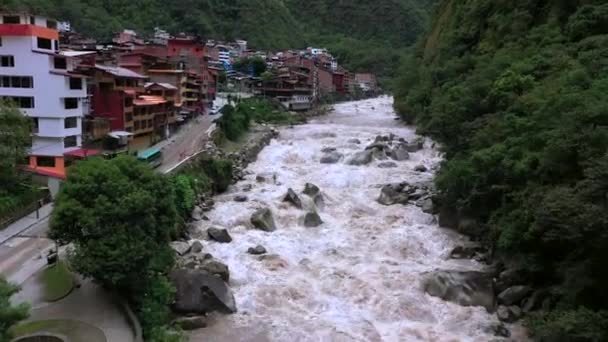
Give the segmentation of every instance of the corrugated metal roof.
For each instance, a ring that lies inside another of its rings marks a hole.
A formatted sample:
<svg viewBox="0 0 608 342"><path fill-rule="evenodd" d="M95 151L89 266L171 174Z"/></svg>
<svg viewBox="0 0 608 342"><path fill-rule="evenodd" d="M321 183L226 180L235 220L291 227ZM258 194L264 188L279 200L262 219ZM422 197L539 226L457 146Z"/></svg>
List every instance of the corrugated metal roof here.
<svg viewBox="0 0 608 342"><path fill-rule="evenodd" d="M154 85L158 85L166 89L172 90L176 90L179 89L175 86L171 84L167 83L151 82L147 82L149 83L145 83L145 89Z"/></svg>
<svg viewBox="0 0 608 342"><path fill-rule="evenodd" d="M81 56L88 55L96 54L98 52L94 51L60 51L59 54L68 57L77 57Z"/></svg>
<svg viewBox="0 0 608 342"><path fill-rule="evenodd" d="M95 68L103 71L118 77L135 78L143 79L148 78L145 76L137 73L125 68L120 67L106 66L97 64L96 63Z"/></svg>

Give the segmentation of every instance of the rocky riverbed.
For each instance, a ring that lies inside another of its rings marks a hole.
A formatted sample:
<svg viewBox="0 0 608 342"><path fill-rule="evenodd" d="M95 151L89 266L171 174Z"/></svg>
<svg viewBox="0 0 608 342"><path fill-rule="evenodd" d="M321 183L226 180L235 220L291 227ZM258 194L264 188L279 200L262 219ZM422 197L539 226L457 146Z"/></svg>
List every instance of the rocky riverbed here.
<svg viewBox="0 0 608 342"><path fill-rule="evenodd" d="M455 232L438 226L432 196L434 191L432 180L442 158L432 143L416 136L413 129L402 126L394 118L391 98L383 98L340 104L327 116L293 128L284 128L245 170L235 175L239 181L224 194L214 198L214 204L193 226L192 241L175 248L180 250L182 271L172 275L183 295L176 302L184 313L218 311L205 319L193 318L185 322L195 327L206 327L192 332L192 341L525 341L523 328L513 323L520 303L530 290L502 284L512 291L501 296L497 316L496 270L485 265L486 251Z"/></svg>

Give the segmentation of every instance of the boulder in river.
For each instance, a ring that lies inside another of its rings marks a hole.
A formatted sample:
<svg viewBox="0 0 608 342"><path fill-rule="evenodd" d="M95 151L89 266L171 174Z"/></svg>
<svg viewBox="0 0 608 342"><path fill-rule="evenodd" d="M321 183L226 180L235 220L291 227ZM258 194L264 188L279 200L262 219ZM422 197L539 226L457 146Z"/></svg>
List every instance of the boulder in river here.
<svg viewBox="0 0 608 342"><path fill-rule="evenodd" d="M471 259L479 253L484 253L486 249L481 246L476 244L472 244L467 246L458 246L453 249L450 254L450 259Z"/></svg>
<svg viewBox="0 0 608 342"><path fill-rule="evenodd" d="M404 144L405 149L409 152L412 153L422 150L424 147L424 140L422 139L416 139L414 142L410 143Z"/></svg>
<svg viewBox="0 0 608 342"><path fill-rule="evenodd" d="M506 323L512 323L520 319L522 315L522 313L521 309L517 306L506 306L500 305L502 306L499 306L496 313L499 320Z"/></svg>
<svg viewBox="0 0 608 342"><path fill-rule="evenodd" d="M532 288L528 286L518 285L519 286L514 286L507 289L501 292L497 297L499 303L507 306L514 305L518 304L532 292Z"/></svg>
<svg viewBox="0 0 608 342"><path fill-rule="evenodd" d="M428 274L423 283L425 292L432 296L440 298L447 301L456 303L463 306L480 306L484 307L489 311L493 311L495 306L493 286L493 280L491 274L472 271L468 272L454 271L438 271Z"/></svg>
<svg viewBox="0 0 608 342"><path fill-rule="evenodd" d="M203 209L199 206L197 204L192 211L191 215L191 219L195 221L201 221L204 214L204 213Z"/></svg>
<svg viewBox="0 0 608 342"><path fill-rule="evenodd" d="M392 159L398 161L404 161L409 159L410 158L409 153L403 144L400 144L388 151L387 155Z"/></svg>
<svg viewBox="0 0 608 342"><path fill-rule="evenodd" d="M325 208L325 201L323 195L319 193L320 194L315 195L313 199L313 201L316 207L321 210Z"/></svg>
<svg viewBox="0 0 608 342"><path fill-rule="evenodd" d="M201 242L199 241L194 241L191 246L191 248L190 252L193 253L199 253L203 250L203 246Z"/></svg>
<svg viewBox="0 0 608 342"><path fill-rule="evenodd" d="M267 232L271 232L276 230L276 226L271 210L268 208L262 208L253 213L250 220L254 227Z"/></svg>
<svg viewBox="0 0 608 342"><path fill-rule="evenodd" d="M343 154L333 151L335 152L331 152L327 153L321 157L320 162L320 163L325 164L333 164L337 163L343 158Z"/></svg>
<svg viewBox="0 0 608 342"><path fill-rule="evenodd" d="M507 329L503 323L495 323L488 326L483 330L487 333L492 334L497 337L501 337L508 338L511 336L511 332Z"/></svg>
<svg viewBox="0 0 608 342"><path fill-rule="evenodd" d="M228 266L216 260L212 259L206 259L199 265L199 269L207 272L208 273L219 277L226 282L228 282L230 277L230 272Z"/></svg>
<svg viewBox="0 0 608 342"><path fill-rule="evenodd" d="M301 209L302 209L302 203L300 198L299 197L292 188L289 188L286 194L283 199L284 202L288 202L293 204L296 208Z"/></svg>
<svg viewBox="0 0 608 342"><path fill-rule="evenodd" d="M357 152L348 160L347 164L356 166L365 165L369 164L372 160L372 151L368 150L365 151Z"/></svg>
<svg viewBox="0 0 608 342"><path fill-rule="evenodd" d="M395 168L399 166L396 163L392 162L388 161L390 162L382 162L378 164L378 167L381 168L385 169L388 168Z"/></svg>
<svg viewBox="0 0 608 342"><path fill-rule="evenodd" d="M394 184L388 184L383 186L379 197L377 201L381 204L389 206L395 204L407 204L412 197L416 190L416 188L406 183L396 183Z"/></svg>
<svg viewBox="0 0 608 342"><path fill-rule="evenodd" d="M375 142L366 147L365 150L382 150L380 151L388 150L389 148L387 144L382 142Z"/></svg>
<svg viewBox="0 0 608 342"><path fill-rule="evenodd" d="M427 172L428 170L426 166L422 164L415 166L414 171L419 172Z"/></svg>
<svg viewBox="0 0 608 342"><path fill-rule="evenodd" d="M175 252L177 255L182 256L186 254L191 251L191 247L187 242L179 241L174 241L170 243L170 246Z"/></svg>
<svg viewBox="0 0 608 342"><path fill-rule="evenodd" d="M378 160L385 160L388 158L385 151L383 150L376 149L372 150L372 158Z"/></svg>
<svg viewBox="0 0 608 342"><path fill-rule="evenodd" d="M320 193L320 188L315 185L311 183L306 183L304 188L303 193L311 197L313 197Z"/></svg>
<svg viewBox="0 0 608 342"><path fill-rule="evenodd" d="M309 212L305 214L304 219L304 226L307 227L317 227L324 223L323 222L317 212Z"/></svg>
<svg viewBox="0 0 608 342"><path fill-rule="evenodd" d="M177 269L170 273L170 279L176 290L175 299L173 304L173 308L175 312L183 314L203 314L215 311L219 311L231 313L235 313L237 310L233 294L229 287L223 280L204 271L198 270Z"/></svg>
<svg viewBox="0 0 608 342"><path fill-rule="evenodd" d="M254 255L261 255L267 253L267 252L266 248L260 245L256 245L258 246L248 248L248 253Z"/></svg>
<svg viewBox="0 0 608 342"><path fill-rule="evenodd" d="M353 138L355 139L351 139L347 140L348 143L353 144L361 144L361 141L359 139Z"/></svg>
<svg viewBox="0 0 608 342"><path fill-rule="evenodd" d="M210 239L214 240L221 243L229 243L233 240L226 229L216 228L217 227L212 227L207 230L207 233Z"/></svg>
<svg viewBox="0 0 608 342"><path fill-rule="evenodd" d="M274 173L267 172L265 173L261 173L256 176L256 181L261 183L265 182L269 182L276 183L276 174Z"/></svg>
<svg viewBox="0 0 608 342"><path fill-rule="evenodd" d="M524 269L518 268L510 268L505 270L504 270L498 275L495 286L497 292L500 293L513 286L520 285L527 283L529 279L528 274Z"/></svg>
<svg viewBox="0 0 608 342"><path fill-rule="evenodd" d="M248 197L244 195L238 195L234 196L234 201L237 202L246 202L248 199Z"/></svg>
<svg viewBox="0 0 608 342"><path fill-rule="evenodd" d="M337 149L333 147L326 147L322 149L321 152L325 153L329 153L337 151Z"/></svg>

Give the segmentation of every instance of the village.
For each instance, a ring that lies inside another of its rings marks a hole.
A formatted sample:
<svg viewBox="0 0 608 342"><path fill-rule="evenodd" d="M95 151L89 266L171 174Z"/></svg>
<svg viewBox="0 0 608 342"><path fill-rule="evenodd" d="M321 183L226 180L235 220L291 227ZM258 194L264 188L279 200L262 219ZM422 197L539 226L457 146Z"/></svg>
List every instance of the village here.
<svg viewBox="0 0 608 342"><path fill-rule="evenodd" d="M13 102L33 121L33 142L27 169L35 174L55 192L67 175L66 170L74 161L101 154L138 153L140 158L153 164L157 156L155 145L161 144L193 120L218 113L228 96L234 98L256 96L271 98L281 103L286 110L297 112L310 110L319 104L376 94L380 91L375 76L367 73L350 73L326 49L314 48L270 52L250 48L245 40L226 42L202 39L184 34L173 36L158 27L151 37L141 37L134 31L125 29L108 42L98 41L73 31L70 24L28 14L8 14L1 17L0 29L2 64L2 82L0 97ZM195 151L176 150L176 162ZM203 128L199 127L197 132L186 136L193 139Z"/></svg>

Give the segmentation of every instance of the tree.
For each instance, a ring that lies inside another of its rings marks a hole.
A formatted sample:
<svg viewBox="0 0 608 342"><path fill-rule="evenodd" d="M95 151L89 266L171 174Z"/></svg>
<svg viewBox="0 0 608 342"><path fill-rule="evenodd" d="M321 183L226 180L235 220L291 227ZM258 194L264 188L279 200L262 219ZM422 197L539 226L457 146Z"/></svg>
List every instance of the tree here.
<svg viewBox="0 0 608 342"><path fill-rule="evenodd" d="M10 301L11 296L18 292L19 288L7 282L4 278L0 276L0 342L7 342L11 340L10 328L17 323L25 319L29 316L28 312L29 308L27 304L23 303L15 307Z"/></svg>
<svg viewBox="0 0 608 342"><path fill-rule="evenodd" d="M22 114L10 103L0 102L0 184L3 184L2 189L10 192L12 187L17 186L18 170L18 165L22 164L28 153L28 149L31 145L31 120Z"/></svg>
<svg viewBox="0 0 608 342"><path fill-rule="evenodd" d="M57 198L51 221L50 237L64 243L74 243L74 249L71 261L75 270L88 277L92 278L107 288L118 290L129 296L141 290L150 275L165 273L172 267L174 260L168 244L172 235L176 235L177 215L175 193L171 180L155 173L148 166L127 155L110 160L92 159L76 164L72 169Z"/></svg>

